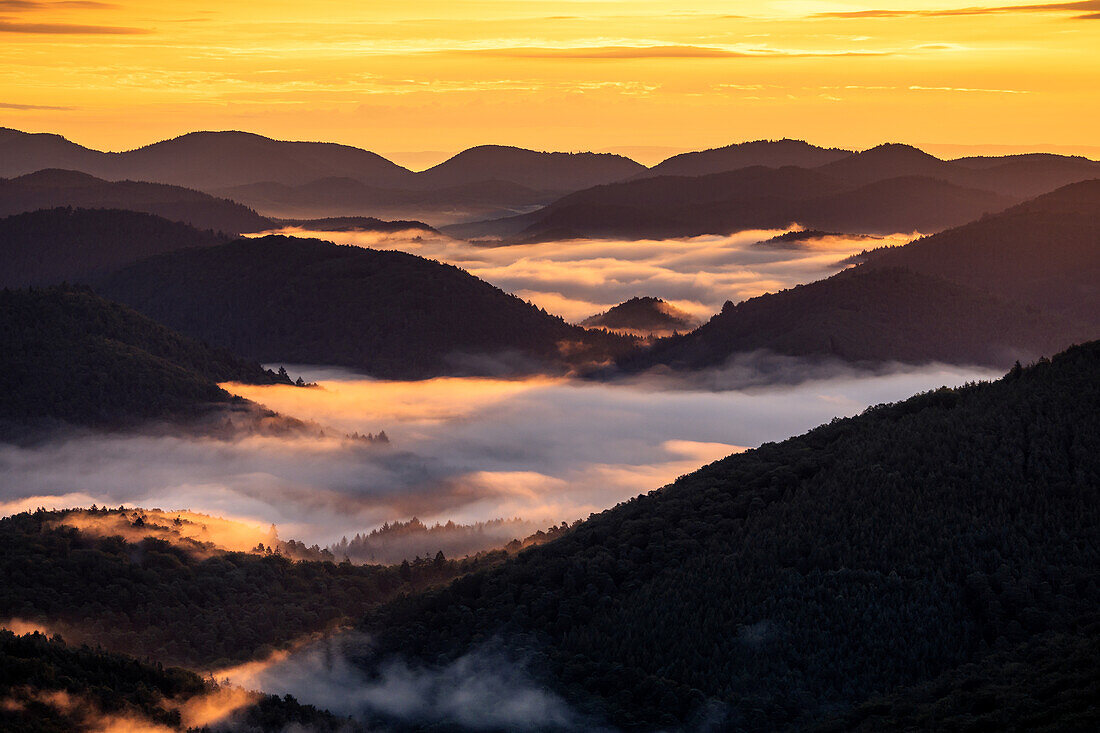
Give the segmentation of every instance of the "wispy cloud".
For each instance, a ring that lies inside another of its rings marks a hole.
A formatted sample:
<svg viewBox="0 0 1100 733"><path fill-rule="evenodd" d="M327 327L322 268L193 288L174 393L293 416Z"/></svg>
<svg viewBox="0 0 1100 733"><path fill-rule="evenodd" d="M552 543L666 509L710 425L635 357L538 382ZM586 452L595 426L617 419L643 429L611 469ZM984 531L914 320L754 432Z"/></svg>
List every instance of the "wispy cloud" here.
<svg viewBox="0 0 1100 733"><path fill-rule="evenodd" d="M0 33L21 34L37 34L86 35L134 35L151 33L148 29L130 27L52 23L29 23L5 21L0 20Z"/></svg>
<svg viewBox="0 0 1100 733"><path fill-rule="evenodd" d="M0 10L11 11L36 10L77 9L114 9L120 7L112 3L98 2L94 0L56 0L48 2L40 0L0 0Z"/></svg>
<svg viewBox="0 0 1100 733"><path fill-rule="evenodd" d="M887 18L910 17L938 17L1000 14L1022 12L1057 12L1080 13L1076 19L1100 19L1100 12L1089 11L1100 11L1100 0L1084 0L1079 2L1037 4L1012 6L978 6L958 8L934 9L873 9L853 11L838 11L815 13L810 17L819 18Z"/></svg>
<svg viewBox="0 0 1100 733"><path fill-rule="evenodd" d="M887 51L791 51L761 48L743 50L713 46L673 45L623 46L536 47L532 46L461 50L444 52L519 59L634 59L679 58L691 59L708 58L786 58L868 56L885 56L891 53Z"/></svg>
<svg viewBox="0 0 1100 733"><path fill-rule="evenodd" d="M73 107L63 106L37 105L0 102L0 109L31 111L37 110L56 111L67 111L77 109Z"/></svg>

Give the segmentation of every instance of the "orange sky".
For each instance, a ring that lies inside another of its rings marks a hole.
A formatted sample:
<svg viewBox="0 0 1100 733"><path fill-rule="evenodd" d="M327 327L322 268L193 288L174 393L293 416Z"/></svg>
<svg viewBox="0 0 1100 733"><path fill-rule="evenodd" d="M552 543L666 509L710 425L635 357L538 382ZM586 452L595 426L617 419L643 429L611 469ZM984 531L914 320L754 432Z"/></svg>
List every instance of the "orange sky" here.
<svg viewBox="0 0 1100 733"><path fill-rule="evenodd" d="M564 151L628 146L707 147L763 137L799 137L819 144L864 147L886 140L923 144L936 153L936 143L1018 145L1100 155L1100 0L1046 4L993 0L909 2L891 0L733 2L410 0L394 3L353 0L186 1L0 0L0 126L61 133L80 143L103 149L125 149L195 129L245 129L280 138L331 140L386 151L454 151L485 141Z"/></svg>

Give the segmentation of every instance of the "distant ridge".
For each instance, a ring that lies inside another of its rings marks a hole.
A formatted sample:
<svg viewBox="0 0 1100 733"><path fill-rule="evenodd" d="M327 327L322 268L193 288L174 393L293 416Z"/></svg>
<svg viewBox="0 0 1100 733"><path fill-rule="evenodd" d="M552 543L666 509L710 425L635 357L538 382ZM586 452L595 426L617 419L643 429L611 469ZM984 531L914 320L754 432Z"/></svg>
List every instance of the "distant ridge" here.
<svg viewBox="0 0 1100 733"><path fill-rule="evenodd" d="M0 219L0 260L4 263L0 271L0 287L44 286L63 283L89 283L120 267L149 256L188 247L200 247L223 243L226 239L209 230L201 231L183 223L170 221L151 214L124 210L55 208L17 214Z"/></svg>
<svg viewBox="0 0 1100 733"><path fill-rule="evenodd" d="M639 178L664 175L697 176L734 170L758 165L773 167L795 166L805 168L817 167L851 155L852 151L833 148L821 148L799 140L783 139L779 140L761 140L738 143L719 148L679 154L665 160L637 176Z"/></svg>
<svg viewBox="0 0 1100 733"><path fill-rule="evenodd" d="M127 180L115 182L103 180L82 172L67 170L47 169L9 179L0 179L0 216L58 207L121 209L150 213L173 221L184 222L198 228L236 234L270 229L271 221L245 206L230 200L217 198L196 190L171 185Z"/></svg>

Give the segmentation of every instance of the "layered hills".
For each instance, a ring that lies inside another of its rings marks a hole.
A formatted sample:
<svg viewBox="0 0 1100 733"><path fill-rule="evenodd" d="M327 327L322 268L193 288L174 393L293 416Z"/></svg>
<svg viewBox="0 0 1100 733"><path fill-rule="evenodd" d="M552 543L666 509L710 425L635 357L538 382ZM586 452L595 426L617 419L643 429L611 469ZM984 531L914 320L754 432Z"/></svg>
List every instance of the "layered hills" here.
<svg viewBox="0 0 1100 733"><path fill-rule="evenodd" d="M59 207L121 209L143 212L186 223L198 228L235 234L264 230L271 227L271 222L247 207L230 200L217 198L198 191L177 186L131 180L107 181L84 173L71 170L49 169L9 179L0 179L0 216Z"/></svg>
<svg viewBox="0 0 1100 733"><path fill-rule="evenodd" d="M648 350L626 357L620 365L630 371L660 365L686 369L721 365L734 354L764 350L794 356L862 361L952 362L1008 366L1016 358L1027 360L1100 335L1100 296L1095 285L1100 264L1100 183L1089 181L1068 186L992 216L895 248L876 250L866 255L864 264L827 279L734 304L728 302L720 314L694 332L658 342Z"/></svg>

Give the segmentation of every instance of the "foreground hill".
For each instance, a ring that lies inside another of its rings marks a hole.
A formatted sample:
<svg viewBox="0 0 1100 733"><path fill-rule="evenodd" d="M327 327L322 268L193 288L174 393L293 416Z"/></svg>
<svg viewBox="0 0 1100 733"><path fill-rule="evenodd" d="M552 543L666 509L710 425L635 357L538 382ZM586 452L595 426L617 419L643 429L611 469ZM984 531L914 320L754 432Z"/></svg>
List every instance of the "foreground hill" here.
<svg viewBox="0 0 1100 733"><path fill-rule="evenodd" d="M65 282L88 282L113 270L147 256L189 247L210 246L227 240L211 231L201 231L182 223L169 221L154 215L123 210L55 208L13 215L0 220L0 259L5 263L0 275L0 287L24 287L30 285L47 285Z"/></svg>
<svg viewBox="0 0 1100 733"><path fill-rule="evenodd" d="M1013 670L1032 663L1027 644L1081 631L1075 620L1096 610L1100 596L1100 343L1092 342L1012 373L997 382L931 392L825 425L801 436L728 457L656 491L594 516L558 540L526 552L501 567L464 577L443 590L399 601L367 617L364 626L377 639L377 661L398 653L439 663L494 638L538 667L548 685L598 720L637 731L709 724L728 731L801 728L903 685L918 685L1003 652L987 669L993 672L1010 656ZM1031 698L1053 728L1076 713L1095 724L1100 715L1086 694L1072 711L1048 705L1013 671L1000 694L1024 705Z"/></svg>
<svg viewBox="0 0 1100 733"><path fill-rule="evenodd" d="M632 298L611 308L607 311L590 317L581 322L583 326L644 335L667 335L677 332L690 330L698 325L698 321L687 312L677 308L659 298L646 296Z"/></svg>
<svg viewBox="0 0 1100 733"><path fill-rule="evenodd" d="M635 177L640 178L668 175L679 176L698 176L735 170L753 166L764 166L774 168L793 166L804 168L815 168L851 155L853 151L831 148L822 148L799 140L783 139L750 141L713 149L683 153L667 159Z"/></svg>
<svg viewBox="0 0 1100 733"><path fill-rule="evenodd" d="M144 212L189 224L199 229L219 231L234 234L270 229L271 222L245 206L226 199L219 199L198 191L169 185L130 180L109 182L75 170L44 170L10 179L0 179L0 216L58 207L121 209Z"/></svg>
<svg viewBox="0 0 1100 733"><path fill-rule="evenodd" d="M449 373L475 373L552 368L563 364L602 361L631 347L629 338L575 327L454 267L396 251L381 251L297 238L270 236L213 247L181 251L150 258L116 272L99 285L102 292L184 333L265 363L277 361L342 365L386 377L417 378Z"/></svg>
<svg viewBox="0 0 1100 733"><path fill-rule="evenodd" d="M298 703L294 698L255 694L223 687L187 669L169 668L130 656L107 652L97 645L70 646L59 636L48 637L37 632L19 635L0 629L0 729L41 733L102 733L106 731L143 731L161 733L166 731L209 730L211 724L224 731L308 730L314 733L351 733L363 729L349 721Z"/></svg>
<svg viewBox="0 0 1100 733"><path fill-rule="evenodd" d="M127 426L146 419L199 417L214 407L244 403L216 386L218 382L236 380L260 384L290 381L252 364L182 336L125 307L103 299L86 290L60 287L36 290L1 290L0 300L0 438L20 437L28 429L66 424L111 427Z"/></svg>
<svg viewBox="0 0 1100 733"><path fill-rule="evenodd" d="M275 647L283 647L307 634L324 631L359 616L380 602L437 583L501 559L503 552L460 561L418 559L405 567L291 560L284 554L229 552L195 540L172 540L172 534L153 525L143 509L100 509L84 513L81 526L118 519L140 538L107 532L91 533L67 524L65 511L23 513L0 520L0 575L6 581L0 588L0 620L14 617L61 633L70 640L93 642L113 651L206 670L254 659Z"/></svg>

